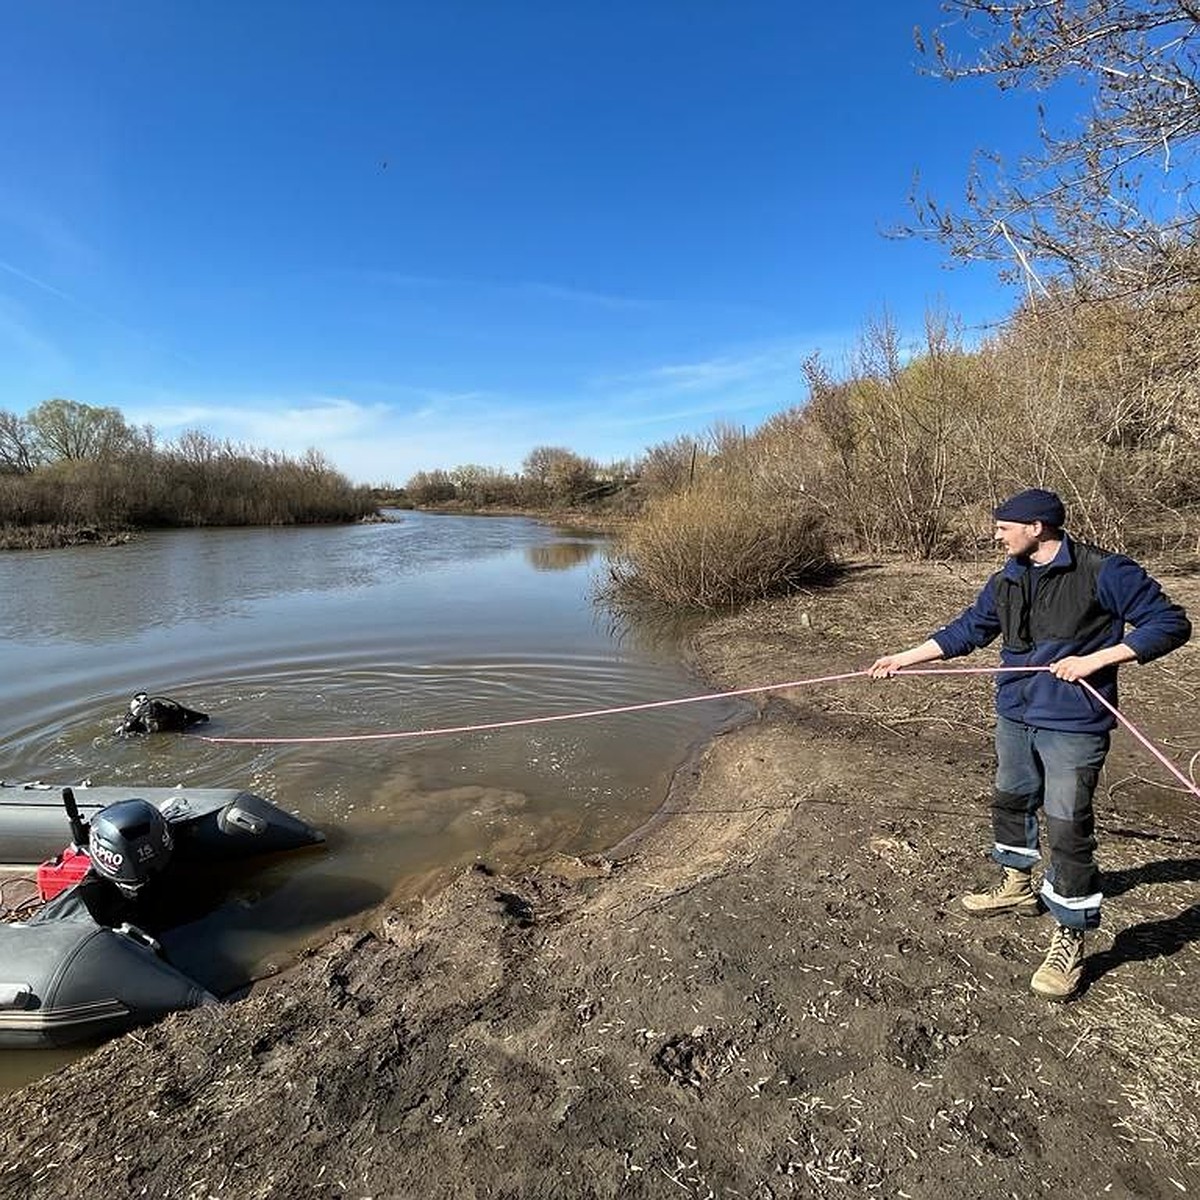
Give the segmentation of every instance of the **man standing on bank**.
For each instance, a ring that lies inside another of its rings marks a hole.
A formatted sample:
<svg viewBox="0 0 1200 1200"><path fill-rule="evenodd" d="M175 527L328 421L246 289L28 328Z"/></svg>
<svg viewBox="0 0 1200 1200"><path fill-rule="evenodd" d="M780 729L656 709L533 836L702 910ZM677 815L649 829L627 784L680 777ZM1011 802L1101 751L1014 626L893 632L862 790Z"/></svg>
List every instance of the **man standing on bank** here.
<svg viewBox="0 0 1200 1200"><path fill-rule="evenodd" d="M1006 672L996 675L996 774L992 808L995 858L1004 874L992 891L964 895L960 902L968 914L1038 916L1042 901L1058 921L1044 962L1031 978L1032 991L1052 1001L1066 1001L1077 993L1082 977L1084 931L1099 926L1102 894L1095 852L1093 797L1116 719L1078 681L1085 679L1111 704L1117 704L1117 666L1128 661L1149 662L1183 645L1192 634L1188 618L1144 569L1130 558L1076 541L1065 532L1065 508L1055 492L1029 488L995 508L995 538L1008 554L1004 567L989 578L973 605L918 646L878 658L868 670L877 679L921 663L964 655L1002 635L1001 664L1006 667L1049 667L1037 672ZM1050 857L1038 898L1031 871L1040 858L1038 811L1045 808Z"/></svg>

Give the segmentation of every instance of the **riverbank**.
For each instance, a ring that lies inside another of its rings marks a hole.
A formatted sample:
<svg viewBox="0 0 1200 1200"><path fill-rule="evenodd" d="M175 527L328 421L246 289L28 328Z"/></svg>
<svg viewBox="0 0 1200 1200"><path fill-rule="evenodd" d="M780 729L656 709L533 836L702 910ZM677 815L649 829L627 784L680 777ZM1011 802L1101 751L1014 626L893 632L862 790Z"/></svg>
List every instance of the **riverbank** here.
<svg viewBox="0 0 1200 1200"><path fill-rule="evenodd" d="M473 507L458 502L440 505L413 506L412 511L438 515L484 517L522 517L534 520L553 528L580 534L616 534L628 528L635 519L634 515L603 508L542 508L497 506Z"/></svg>
<svg viewBox="0 0 1200 1200"><path fill-rule="evenodd" d="M180 528L179 526L156 526L137 529L129 527L100 527L88 525L60 524L42 524L26 525L0 524L0 550L34 550L61 549L82 546L114 546L125 545L147 529ZM300 522L312 524L363 524L386 523L397 519L376 512L361 516L348 517L340 521ZM186 528L218 528L223 526L190 526ZM265 527L274 527L278 523L264 522Z"/></svg>
<svg viewBox="0 0 1200 1200"><path fill-rule="evenodd" d="M133 536L132 531L125 528L84 526L68 524L49 524L19 525L0 525L0 550L33 550L56 549L79 546L114 546L127 544Z"/></svg>
<svg viewBox="0 0 1200 1200"><path fill-rule="evenodd" d="M1105 928L1091 939L1087 992L1073 1005L1049 1006L1027 991L1049 933L1049 920L972 922L954 904L964 884L988 881L989 699L986 682L962 677L800 688L762 703L757 720L718 738L677 780L658 820L606 858L552 861L515 878L470 870L421 906L388 907L367 928L344 930L238 1005L186 1014L109 1044L68 1070L13 1095L0 1141L0 1196L327 1197L792 1196L1022 1197L1070 1188L1082 1195L1174 1197L1200 1189L1200 1027L1193 1001L1200 970L1200 823L1193 801L1148 783L1163 776L1128 738L1118 734L1101 789L1100 834L1107 895ZM734 687L849 670L916 639L970 598L989 565L862 568L828 592L793 597L707 624L694 643L697 663L715 686ZM1125 708L1184 764L1200 745L1194 644L1154 666L1125 671ZM1190 576L1165 580L1176 598L1200 612L1200 581Z"/></svg>

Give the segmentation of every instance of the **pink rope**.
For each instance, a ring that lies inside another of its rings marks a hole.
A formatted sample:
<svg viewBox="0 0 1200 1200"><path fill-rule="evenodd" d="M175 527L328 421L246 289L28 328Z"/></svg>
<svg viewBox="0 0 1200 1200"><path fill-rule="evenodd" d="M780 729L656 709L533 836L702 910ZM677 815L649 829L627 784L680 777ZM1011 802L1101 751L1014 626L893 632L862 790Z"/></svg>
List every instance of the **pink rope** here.
<svg viewBox="0 0 1200 1200"><path fill-rule="evenodd" d="M682 705L728 699L825 683L838 682L868 676L868 669L692 696L613 707L476 724L373 733L290 737L224 737L208 735L191 735L206 743L232 745L287 745L343 743L408 739L480 732L632 713ZM1080 684L1110 712L1158 762L1192 794L1200 799L1200 789L1122 713L1084 679ZM1014 667L975 667L902 668L894 675L977 675L1050 670L1048 666Z"/></svg>
<svg viewBox="0 0 1200 1200"><path fill-rule="evenodd" d="M1156 759L1193 795L1200 798L1200 788L1190 779L1131 722L1116 707L1111 704L1093 687L1085 680L1079 681L1134 737Z"/></svg>
<svg viewBox="0 0 1200 1200"><path fill-rule="evenodd" d="M785 683L758 686L729 691L615 707L478 724L391 732L303 737L218 737L207 735L193 735L208 743L269 745L350 742L401 739L467 733L607 716L736 697L807 685L832 682L854 678L867 674L865 669L852 672L811 678Z"/></svg>

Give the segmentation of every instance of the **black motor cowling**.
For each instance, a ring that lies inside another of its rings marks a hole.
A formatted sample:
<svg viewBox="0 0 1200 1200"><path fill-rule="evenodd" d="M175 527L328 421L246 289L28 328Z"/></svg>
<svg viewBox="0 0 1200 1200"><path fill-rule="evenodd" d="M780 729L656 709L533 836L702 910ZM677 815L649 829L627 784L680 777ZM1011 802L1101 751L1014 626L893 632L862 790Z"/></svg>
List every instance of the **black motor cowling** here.
<svg viewBox="0 0 1200 1200"><path fill-rule="evenodd" d="M174 841L168 823L159 809L144 799L132 798L105 807L91 819L88 837L88 851L97 874L111 882L126 895L133 896L170 861Z"/></svg>

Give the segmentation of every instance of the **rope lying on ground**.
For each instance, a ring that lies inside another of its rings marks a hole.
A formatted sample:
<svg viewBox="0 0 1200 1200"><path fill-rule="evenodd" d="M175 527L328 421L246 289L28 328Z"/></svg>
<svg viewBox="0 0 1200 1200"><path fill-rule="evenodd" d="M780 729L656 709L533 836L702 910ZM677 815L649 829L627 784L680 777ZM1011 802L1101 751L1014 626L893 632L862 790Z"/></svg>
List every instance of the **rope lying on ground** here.
<svg viewBox="0 0 1200 1200"><path fill-rule="evenodd" d="M31 912L43 902L38 891L36 877L16 876L0 881L0 923L16 922Z"/></svg>
<svg viewBox="0 0 1200 1200"><path fill-rule="evenodd" d="M408 739L480 732L624 714L695 703L724 700L870 676L868 669L854 671L692 696L606 708L466 725L398 731L314 736L254 737L227 737L191 734L202 741L215 744L276 745L338 743ZM1078 683L1106 708L1123 727L1193 795L1200 799L1200 787L1180 770L1166 755L1121 712L1107 701L1086 679ZM992 675L1010 672L1047 671L1049 666L1031 667L977 667L903 668L894 675Z"/></svg>

